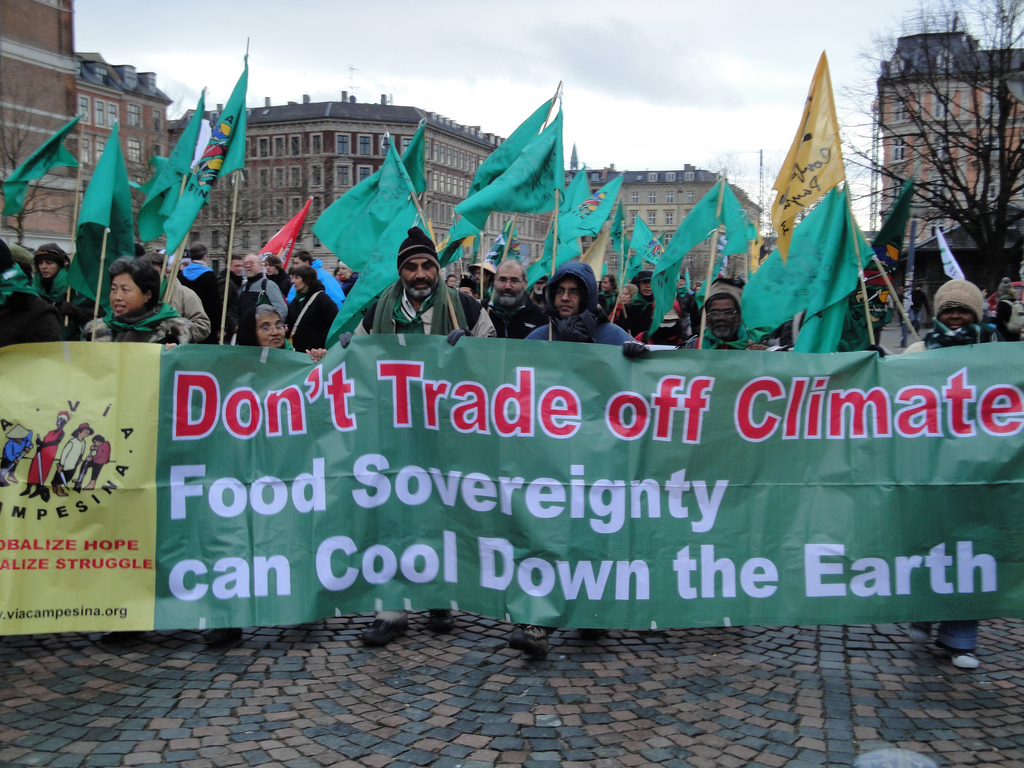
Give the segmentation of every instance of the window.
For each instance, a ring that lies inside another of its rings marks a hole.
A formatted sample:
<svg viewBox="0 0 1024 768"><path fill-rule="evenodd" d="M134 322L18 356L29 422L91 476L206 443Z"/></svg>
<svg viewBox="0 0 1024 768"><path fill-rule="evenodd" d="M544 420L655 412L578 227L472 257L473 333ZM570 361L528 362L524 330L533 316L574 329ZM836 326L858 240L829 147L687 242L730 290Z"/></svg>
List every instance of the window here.
<svg viewBox="0 0 1024 768"><path fill-rule="evenodd" d="M903 99L896 99L892 102L891 113L891 122L901 122L906 120L908 116L907 102Z"/></svg>
<svg viewBox="0 0 1024 768"><path fill-rule="evenodd" d="M314 216L319 216L322 210L322 198L319 196L313 196L312 204L311 208Z"/></svg>
<svg viewBox="0 0 1024 768"><path fill-rule="evenodd" d="M380 155L386 156L390 148L391 144L391 138L386 134L381 137L380 148Z"/></svg>
<svg viewBox="0 0 1024 768"><path fill-rule="evenodd" d="M647 176L647 180L650 182L657 182L658 178L658 176L657 172L649 172Z"/></svg>
<svg viewBox="0 0 1024 768"><path fill-rule="evenodd" d="M346 134L338 134L336 137L337 154L350 154L350 137Z"/></svg>
<svg viewBox="0 0 1024 768"><path fill-rule="evenodd" d="M138 139L129 139L127 143L127 149L128 161L137 163L141 161L141 145Z"/></svg>
<svg viewBox="0 0 1024 768"><path fill-rule="evenodd" d="M211 246L214 250L220 247L220 231L215 229L211 231Z"/></svg>
<svg viewBox="0 0 1024 768"><path fill-rule="evenodd" d="M301 135L291 135L289 138L289 143L290 155L295 156L301 155Z"/></svg>
<svg viewBox="0 0 1024 768"><path fill-rule="evenodd" d="M154 131L158 132L162 130L162 118L161 114L158 110L154 109L153 112L153 119Z"/></svg>
<svg viewBox="0 0 1024 768"><path fill-rule="evenodd" d="M141 127L141 111L139 105L133 104L127 104L127 121L129 126L134 127Z"/></svg>
<svg viewBox="0 0 1024 768"><path fill-rule="evenodd" d="M336 186L350 186L350 175L348 167L338 166L336 168Z"/></svg>
<svg viewBox="0 0 1024 768"><path fill-rule="evenodd" d="M261 168L259 171L259 186L266 188L270 186L270 170L266 168Z"/></svg>
<svg viewBox="0 0 1024 768"><path fill-rule="evenodd" d="M285 217L285 202L283 198L276 198L274 201L274 215L279 218Z"/></svg>
<svg viewBox="0 0 1024 768"><path fill-rule="evenodd" d="M675 182L676 180L676 173L674 172L666 172L666 181L669 182Z"/></svg>
<svg viewBox="0 0 1024 768"><path fill-rule="evenodd" d="M301 167L297 166L292 166L289 170L289 187L296 188L301 186Z"/></svg>
<svg viewBox="0 0 1024 768"><path fill-rule="evenodd" d="M948 101L945 97L938 94L933 94L933 112L932 117L936 120L945 120L948 116Z"/></svg>
<svg viewBox="0 0 1024 768"><path fill-rule="evenodd" d="M656 224L657 215L656 217L656 211L650 210L647 213L647 221L648 225L653 226Z"/></svg>
<svg viewBox="0 0 1024 768"><path fill-rule="evenodd" d="M593 182L599 182L600 180L600 172L594 172L590 173L590 180Z"/></svg>
<svg viewBox="0 0 1024 768"><path fill-rule="evenodd" d="M279 167L274 169L274 187L279 188L284 186L284 169Z"/></svg>
<svg viewBox="0 0 1024 768"><path fill-rule="evenodd" d="M902 137L898 137L893 140L892 149L892 157L893 161L902 161L906 159L906 141Z"/></svg>
<svg viewBox="0 0 1024 768"><path fill-rule="evenodd" d="M250 250L250 232L247 230L243 230L241 234L241 245L243 250Z"/></svg>
<svg viewBox="0 0 1024 768"><path fill-rule="evenodd" d="M402 137L401 144L401 149L402 153L405 153L411 143L411 137Z"/></svg>
<svg viewBox="0 0 1024 768"><path fill-rule="evenodd" d="M82 123L90 123L90 101L88 96L79 96L78 101L78 114L83 116Z"/></svg>
<svg viewBox="0 0 1024 768"><path fill-rule="evenodd" d="M310 134L310 150L311 154L322 154L322 134Z"/></svg>
<svg viewBox="0 0 1024 768"><path fill-rule="evenodd" d="M358 137L359 147L358 154L368 156L372 154L372 136L366 135L361 135Z"/></svg>
<svg viewBox="0 0 1024 768"><path fill-rule="evenodd" d="M80 161L84 164L91 164L91 141L87 138L82 138L80 141Z"/></svg>
<svg viewBox="0 0 1024 768"><path fill-rule="evenodd" d="M639 201L639 193L637 192L632 192L631 194L631 198L630 202L636 205Z"/></svg>
<svg viewBox="0 0 1024 768"><path fill-rule="evenodd" d="M653 204L657 202L657 194L655 191L651 191L650 193L649 191L649 203Z"/></svg>
<svg viewBox="0 0 1024 768"><path fill-rule="evenodd" d="M373 171L371 166L367 166L359 166L357 170L358 181L363 181L371 175Z"/></svg>
<svg viewBox="0 0 1024 768"><path fill-rule="evenodd" d="M269 157L269 138L259 138L259 157L264 158Z"/></svg>
<svg viewBox="0 0 1024 768"><path fill-rule="evenodd" d="M691 191L692 192L687 192L686 198L686 202L689 204L693 204L695 201L695 193Z"/></svg>
<svg viewBox="0 0 1024 768"><path fill-rule="evenodd" d="M638 211L631 211L629 215L630 215L630 224L635 226L635 222L638 215Z"/></svg>
<svg viewBox="0 0 1024 768"><path fill-rule="evenodd" d="M322 167L318 165L310 167L310 184L315 187L319 187L323 186L323 180Z"/></svg>
<svg viewBox="0 0 1024 768"><path fill-rule="evenodd" d="M103 153L105 146L105 142L99 139L95 139L95 153L97 161L98 162Z"/></svg>
<svg viewBox="0 0 1024 768"><path fill-rule="evenodd" d="M95 99L94 104L95 125L100 126L105 126L105 109L106 107L105 102Z"/></svg>
<svg viewBox="0 0 1024 768"><path fill-rule="evenodd" d="M259 230L260 238L260 243L264 244L269 241L268 233L269 234L267 230Z"/></svg>
<svg viewBox="0 0 1024 768"><path fill-rule="evenodd" d="M302 204L302 199L299 197L291 197L291 206L290 215L294 216L301 210Z"/></svg>
<svg viewBox="0 0 1024 768"><path fill-rule="evenodd" d="M666 203L674 203L674 191L667 191L666 194Z"/></svg>
<svg viewBox="0 0 1024 768"><path fill-rule="evenodd" d="M674 210L667 210L664 213L665 223L668 227L674 224Z"/></svg>
<svg viewBox="0 0 1024 768"><path fill-rule="evenodd" d="M285 155L285 142L284 137L274 137L274 156L280 157Z"/></svg>
<svg viewBox="0 0 1024 768"><path fill-rule="evenodd" d="M684 175L684 181L693 181L694 179L694 173L692 172L685 172Z"/></svg>
<svg viewBox="0 0 1024 768"><path fill-rule="evenodd" d="M108 103L108 124L112 127L118 122L119 118L119 114L118 105L115 103Z"/></svg>

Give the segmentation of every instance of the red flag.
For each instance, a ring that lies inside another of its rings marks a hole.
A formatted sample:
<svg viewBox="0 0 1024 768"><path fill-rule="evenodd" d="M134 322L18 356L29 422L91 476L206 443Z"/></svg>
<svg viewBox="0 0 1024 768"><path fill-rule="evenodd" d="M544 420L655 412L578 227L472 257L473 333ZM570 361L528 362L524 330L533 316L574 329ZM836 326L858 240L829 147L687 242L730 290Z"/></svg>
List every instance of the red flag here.
<svg viewBox="0 0 1024 768"><path fill-rule="evenodd" d="M309 198L304 207L273 236L261 250L259 254L261 258L271 254L279 256L282 260L285 269L287 269L289 260L296 240L299 234L309 210L312 198Z"/></svg>

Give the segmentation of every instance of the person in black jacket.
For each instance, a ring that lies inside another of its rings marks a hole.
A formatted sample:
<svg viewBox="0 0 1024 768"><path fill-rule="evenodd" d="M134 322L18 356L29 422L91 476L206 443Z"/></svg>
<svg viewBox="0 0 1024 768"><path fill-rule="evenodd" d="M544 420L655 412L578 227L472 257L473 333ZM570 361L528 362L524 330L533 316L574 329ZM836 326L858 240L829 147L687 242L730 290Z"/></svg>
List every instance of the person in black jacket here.
<svg viewBox="0 0 1024 768"><path fill-rule="evenodd" d="M290 279L290 270L285 270L283 263L277 255L273 254L269 254L263 258L267 277L277 284L281 291L282 295L287 296L292 286L292 282Z"/></svg>
<svg viewBox="0 0 1024 768"><path fill-rule="evenodd" d="M178 275L178 281L197 295L210 322L211 332L198 343L217 344L222 312L222 296L217 278L207 262L208 251L204 245L197 244L190 247L187 254L191 259L191 263L183 266Z"/></svg>
<svg viewBox="0 0 1024 768"><path fill-rule="evenodd" d="M543 311L527 297L527 277L525 269L520 261L513 259L501 262L496 273L493 299L487 309L498 338L523 339L536 328L546 323L546 317Z"/></svg>
<svg viewBox="0 0 1024 768"><path fill-rule="evenodd" d="M0 347L13 344L52 341L61 341L60 315L57 309L47 301L40 297L21 268L15 264L10 250L5 242L0 239Z"/></svg>
<svg viewBox="0 0 1024 768"><path fill-rule="evenodd" d="M300 263L289 268L289 276L297 294L288 307L287 320L291 343L296 351L305 352L313 348L321 348L325 346L328 332L338 312L337 307L324 292L324 287L312 267Z"/></svg>

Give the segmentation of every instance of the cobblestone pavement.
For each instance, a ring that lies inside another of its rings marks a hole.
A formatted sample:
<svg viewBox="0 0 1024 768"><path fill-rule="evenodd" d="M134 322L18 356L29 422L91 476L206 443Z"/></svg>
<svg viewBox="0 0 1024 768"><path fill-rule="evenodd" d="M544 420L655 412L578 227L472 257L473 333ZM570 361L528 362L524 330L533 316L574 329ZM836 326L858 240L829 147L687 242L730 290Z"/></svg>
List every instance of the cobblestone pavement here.
<svg viewBox="0 0 1024 768"><path fill-rule="evenodd" d="M908 644L900 626L743 627L672 630L656 633L614 632L599 641L583 640L573 631L556 631L548 658L530 661L506 647L507 624L462 614L452 635L428 633L425 616L413 615L409 632L384 649L363 649L358 636L371 617L346 617L289 628L247 628L239 643L212 649L191 632L148 633L132 645L103 646L96 635L68 634L0 638L0 764L7 766L288 766L421 766L479 768L498 765L555 766L848 766L865 751L894 746L923 753L940 765L1024 766L1024 621L994 620L982 622L979 671L960 672L934 647Z"/></svg>

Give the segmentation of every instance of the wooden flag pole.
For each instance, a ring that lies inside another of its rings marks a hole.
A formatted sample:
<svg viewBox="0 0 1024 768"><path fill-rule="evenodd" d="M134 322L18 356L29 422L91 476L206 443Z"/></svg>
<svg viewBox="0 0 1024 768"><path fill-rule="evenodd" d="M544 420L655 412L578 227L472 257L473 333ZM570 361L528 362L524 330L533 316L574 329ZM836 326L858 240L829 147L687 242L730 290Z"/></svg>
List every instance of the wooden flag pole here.
<svg viewBox="0 0 1024 768"><path fill-rule="evenodd" d="M707 324L707 302L714 265L717 260L717 245L721 229L721 223L716 228L712 238L707 272L705 281L703 286L705 290L705 297L701 307L701 322L697 344L698 350L703 348L703 340ZM725 176L723 175L720 182L719 197L716 208L716 218L720 221L724 195Z"/></svg>
<svg viewBox="0 0 1024 768"><path fill-rule="evenodd" d="M517 218L517 214L514 214L512 220L512 225L509 231L509 235L505 242L501 260L503 263L507 256L510 246L513 234L515 230L516 222Z"/></svg>
<svg viewBox="0 0 1024 768"><path fill-rule="evenodd" d="M80 203L80 193L83 161L79 158L74 195L74 203L72 224L70 236L72 247L69 257L69 265L74 258L77 247L76 235ZM83 129L80 123L79 128L79 156L81 155L81 148L83 137ZM66 290L65 302L70 302L71 294L71 288L69 284ZM65 328L69 326L69 317L65 314L64 319Z"/></svg>
<svg viewBox="0 0 1024 768"><path fill-rule="evenodd" d="M902 304L902 301L894 301L895 304L903 321L907 326L916 341L921 341L920 337L918 333L914 328ZM875 254L873 258L882 275L888 290L892 296L899 297L893 286L887 274L883 265Z"/></svg>
<svg viewBox="0 0 1024 768"><path fill-rule="evenodd" d="M237 168L232 175L232 182L234 187L233 194L233 201L226 254L225 277L225 288L222 306L222 316L219 334L219 345L224 345L224 334L226 319L226 312L230 287L230 267L233 250L233 241L236 218L238 190L239 189L238 176L241 171ZM178 262L180 265L180 258Z"/></svg>
<svg viewBox="0 0 1024 768"><path fill-rule="evenodd" d="M101 295L105 261L105 253L108 236L110 230L108 226L104 231L101 244L101 250L99 270L99 274L96 291L96 299L93 316L91 336L91 341L95 341L96 328L99 310L101 303L100 295Z"/></svg>

